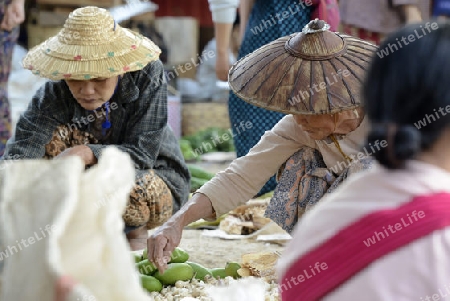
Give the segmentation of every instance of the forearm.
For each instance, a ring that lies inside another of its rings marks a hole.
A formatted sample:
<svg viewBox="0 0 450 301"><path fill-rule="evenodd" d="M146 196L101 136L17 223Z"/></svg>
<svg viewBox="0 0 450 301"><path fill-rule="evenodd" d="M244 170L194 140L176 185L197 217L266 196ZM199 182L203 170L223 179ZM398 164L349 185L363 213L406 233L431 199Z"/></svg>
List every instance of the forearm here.
<svg viewBox="0 0 450 301"><path fill-rule="evenodd" d="M25 0L12 0L11 4L12 3L20 5L24 5L25 4Z"/></svg>
<svg viewBox="0 0 450 301"><path fill-rule="evenodd" d="M232 31L232 23L215 23L214 25L215 29L216 47L217 55L228 55L230 47L230 38Z"/></svg>
<svg viewBox="0 0 450 301"><path fill-rule="evenodd" d="M174 223L179 225L183 228L189 224L203 218L207 218L213 216L214 212L211 201L209 199L206 195L200 193L196 193L184 206L168 220L168 223Z"/></svg>
<svg viewBox="0 0 450 301"><path fill-rule="evenodd" d="M407 5L401 5L400 7L401 11L404 16L405 20L405 23L421 22L422 20L422 18L420 10L417 5L409 4Z"/></svg>

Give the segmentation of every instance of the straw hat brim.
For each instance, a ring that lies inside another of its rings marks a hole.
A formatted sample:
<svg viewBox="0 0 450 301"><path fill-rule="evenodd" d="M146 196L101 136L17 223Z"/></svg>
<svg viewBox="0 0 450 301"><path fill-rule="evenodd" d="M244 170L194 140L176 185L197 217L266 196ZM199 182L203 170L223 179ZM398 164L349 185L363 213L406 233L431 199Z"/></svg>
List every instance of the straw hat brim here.
<svg viewBox="0 0 450 301"><path fill-rule="evenodd" d="M361 86L372 57L377 49L376 46L360 39L349 36L327 31L307 35L297 33L277 39L263 46L239 60L231 67L228 79L231 90L240 98L249 103L262 108L287 114L298 114L309 115L332 114L347 110L351 110L362 106L360 92ZM297 51L288 45L296 43Z"/></svg>
<svg viewBox="0 0 450 301"><path fill-rule="evenodd" d="M147 38L131 30L116 25L112 38L106 41L99 40L94 43L81 45L73 43L71 37L63 36L64 28L55 36L48 39L30 50L23 61L23 67L30 70L37 75L54 80L68 79L79 80L87 80L95 78L107 78L123 74L129 72L140 70L150 62L158 59L161 52L160 48Z"/></svg>

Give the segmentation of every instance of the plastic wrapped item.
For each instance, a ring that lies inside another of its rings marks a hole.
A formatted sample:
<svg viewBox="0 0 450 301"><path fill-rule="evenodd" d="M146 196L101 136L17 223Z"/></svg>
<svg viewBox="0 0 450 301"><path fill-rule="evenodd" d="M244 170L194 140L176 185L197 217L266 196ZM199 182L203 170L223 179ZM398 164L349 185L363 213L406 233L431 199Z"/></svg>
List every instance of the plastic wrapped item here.
<svg viewBox="0 0 450 301"><path fill-rule="evenodd" d="M150 296L141 288L139 277L123 231L124 225L122 217L128 195L134 183L134 168L129 156L113 147L105 149L97 165L85 171L83 162L77 157L55 160L26 160L2 163L0 182L0 218L3 246L2 251L6 258L3 273L3 281L0 301L22 300L59 301L118 301L129 300L138 301L151 300ZM56 284L68 279L73 282L65 296L55 299L56 291Z"/></svg>

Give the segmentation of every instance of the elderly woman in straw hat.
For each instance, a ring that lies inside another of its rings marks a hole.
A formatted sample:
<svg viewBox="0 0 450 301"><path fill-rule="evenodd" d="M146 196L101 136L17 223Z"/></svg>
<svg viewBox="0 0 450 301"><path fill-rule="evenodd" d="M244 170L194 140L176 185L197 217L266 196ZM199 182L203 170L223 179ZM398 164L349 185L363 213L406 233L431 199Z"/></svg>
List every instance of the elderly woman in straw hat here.
<svg viewBox="0 0 450 301"><path fill-rule="evenodd" d="M164 79L163 66L159 58L160 50L152 41L115 23L108 11L95 7L83 7L72 12L59 33L29 51L23 62L23 66L35 74L52 80L39 89L18 121L13 137L8 141L3 159L63 158L69 156L80 156L87 167L95 164L106 146L112 145L129 154L136 166L136 183L129 196L129 201L123 216L131 247L137 249L145 247L147 230L163 223L187 200L189 191L189 173L179 148L177 140L167 123L167 87ZM107 205L107 200L99 200L103 205Z"/></svg>
<svg viewBox="0 0 450 301"><path fill-rule="evenodd" d="M353 173L369 168L372 161L369 155L378 149L375 145L368 150L361 150L367 130L367 124L359 95L359 90L370 58L377 48L368 42L345 35L340 35L328 30L329 25L316 19L306 26L302 32L275 40L243 58L232 67L229 74L229 80L232 90L243 99L253 104L269 109L287 113L283 119L262 137L259 143L245 156L237 159L224 171L219 173L195 193L192 199L151 236L148 241L149 259L154 261L160 269L164 270L166 266L163 259L179 243L183 226L200 218L219 216L252 198L269 178L279 170L277 187L265 214L290 233L304 212L313 206L327 193L331 192ZM378 148L384 143L379 141Z"/></svg>

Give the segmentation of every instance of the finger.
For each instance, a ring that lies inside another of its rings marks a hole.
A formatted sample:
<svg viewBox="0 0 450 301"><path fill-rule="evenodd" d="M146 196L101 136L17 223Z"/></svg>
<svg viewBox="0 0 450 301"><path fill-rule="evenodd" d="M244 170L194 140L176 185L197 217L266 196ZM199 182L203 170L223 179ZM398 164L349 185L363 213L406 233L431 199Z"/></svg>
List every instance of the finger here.
<svg viewBox="0 0 450 301"><path fill-rule="evenodd" d="M163 262L166 264L170 262L171 258L171 256L172 252L170 251L163 251Z"/></svg>
<svg viewBox="0 0 450 301"><path fill-rule="evenodd" d="M55 286L55 297L54 301L65 301L68 295L73 289L76 283L72 277L68 276L62 276L56 281Z"/></svg>
<svg viewBox="0 0 450 301"><path fill-rule="evenodd" d="M163 261L163 255L164 257L163 251L165 248L168 241L166 237L162 235L157 235L159 236L154 237L153 242L148 244L149 256L149 260L153 262L157 267L158 269L162 268L166 265Z"/></svg>
<svg viewBox="0 0 450 301"><path fill-rule="evenodd" d="M3 20L1 24L1 29L8 31L10 31L9 26L9 24L8 17L5 15Z"/></svg>

